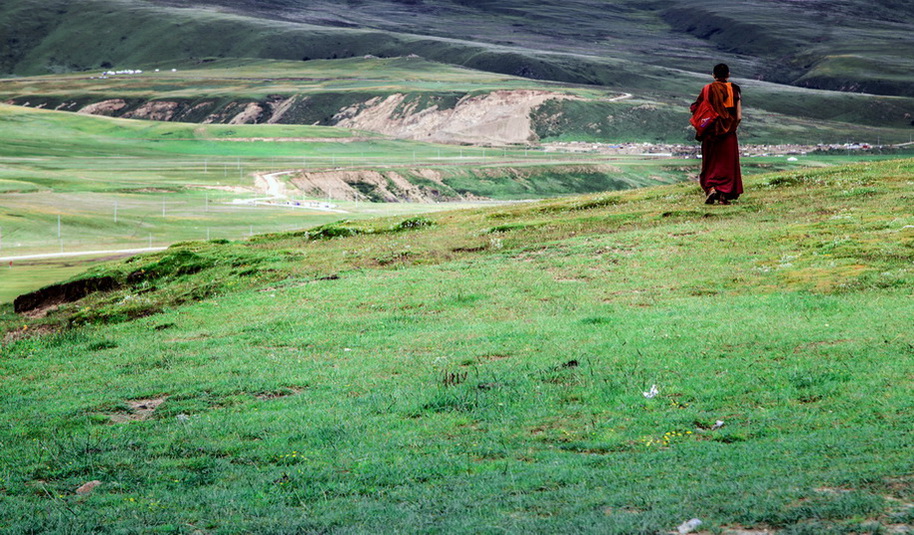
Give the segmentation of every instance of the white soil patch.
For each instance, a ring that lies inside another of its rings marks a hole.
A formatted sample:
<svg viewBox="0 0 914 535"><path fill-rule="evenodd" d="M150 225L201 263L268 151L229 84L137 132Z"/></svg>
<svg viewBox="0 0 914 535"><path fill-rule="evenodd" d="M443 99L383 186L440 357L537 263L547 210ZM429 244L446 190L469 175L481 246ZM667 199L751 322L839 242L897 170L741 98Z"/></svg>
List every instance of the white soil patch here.
<svg viewBox="0 0 914 535"><path fill-rule="evenodd" d="M280 122L283 117L293 105L296 101L295 96L290 98L268 103L271 109L272 115L267 122L269 124L276 124Z"/></svg>
<svg viewBox="0 0 914 535"><path fill-rule="evenodd" d="M151 101L146 103L138 109L125 113L122 117L132 119L141 119L159 121L171 121L179 107L178 102L168 101Z"/></svg>
<svg viewBox="0 0 914 535"><path fill-rule="evenodd" d="M262 115L264 111L258 103L249 103L242 112L238 114L229 121L229 124L253 124L257 122L258 118Z"/></svg>
<svg viewBox="0 0 914 535"><path fill-rule="evenodd" d="M295 187L309 195L316 195L331 194L334 199L357 200L367 200L367 196L354 187L355 184L367 184L372 186L375 195L382 198L386 202L435 202L434 198L419 187L414 185L401 175L392 171L384 173L372 170L337 170L339 171L303 172L290 181Z"/></svg>
<svg viewBox="0 0 914 535"><path fill-rule="evenodd" d="M530 117L531 111L549 100L561 100L577 98L566 94L537 90L503 90L462 99L453 109L440 110L435 107L417 111L414 105L403 106L406 96L402 94L395 94L385 98L377 97L359 105L352 106L343 110L334 117L335 125L339 127L377 132L397 138L445 143L476 143L500 145L505 144L531 143L537 141Z"/></svg>
<svg viewBox="0 0 914 535"><path fill-rule="evenodd" d="M116 113L128 105L123 99L110 99L85 106L78 111L78 113L93 115L111 115Z"/></svg>

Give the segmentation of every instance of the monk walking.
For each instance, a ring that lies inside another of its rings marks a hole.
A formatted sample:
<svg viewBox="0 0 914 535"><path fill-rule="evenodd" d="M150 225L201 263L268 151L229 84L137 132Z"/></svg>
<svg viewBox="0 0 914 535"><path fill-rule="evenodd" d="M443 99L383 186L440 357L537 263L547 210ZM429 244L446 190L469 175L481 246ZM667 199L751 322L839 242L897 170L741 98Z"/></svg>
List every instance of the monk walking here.
<svg viewBox="0 0 914 535"><path fill-rule="evenodd" d="M715 81L705 87L692 107L693 113L705 97L719 116L710 127L698 138L701 142L702 166L700 177L700 184L706 196L705 204L728 204L739 197L743 190L739 158L739 150L736 132L742 118L741 90L738 85L729 82L730 70L726 64L718 64L712 69Z"/></svg>

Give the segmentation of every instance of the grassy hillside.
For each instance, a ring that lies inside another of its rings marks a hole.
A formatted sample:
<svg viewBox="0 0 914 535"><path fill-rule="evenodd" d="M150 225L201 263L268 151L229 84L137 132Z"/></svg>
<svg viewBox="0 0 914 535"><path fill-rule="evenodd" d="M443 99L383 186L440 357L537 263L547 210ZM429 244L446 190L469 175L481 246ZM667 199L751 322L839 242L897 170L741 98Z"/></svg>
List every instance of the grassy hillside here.
<svg viewBox="0 0 914 535"><path fill-rule="evenodd" d="M340 129L295 125L206 125L125 120L0 105L0 226L0 258L17 258L29 255L158 247L185 240L238 239L255 234L305 228L338 220L437 211L493 199L503 201L628 188L684 180L695 166L679 160L650 161L643 158L608 158L597 154L559 155L524 148L492 149L398 141ZM82 260L16 260L16 270L0 270L0 303L86 267ZM251 201L270 197L262 175L280 172L277 179L285 188L285 201L308 203L299 205L254 206ZM313 204L331 202L333 211Z"/></svg>
<svg viewBox="0 0 914 535"><path fill-rule="evenodd" d="M912 95L911 84L901 79L903 69L910 73L910 55L914 42L907 29L914 17L914 11L910 4L891 0L864 2L852 0L817 0L800 3L787 1L763 2L752 1L711 3L685 0L666 10L662 16L672 27L713 43L723 50L760 59L756 72L758 76L773 81L817 88L883 94Z"/></svg>
<svg viewBox="0 0 914 535"><path fill-rule="evenodd" d="M263 111L247 122L269 122L282 103L282 123L334 125L343 109L403 91L415 111L452 106L462 98L495 88L545 88L577 94L589 93L589 99L554 102L538 115L536 130L541 138L618 142L630 140L680 142L690 138L685 125L686 110L715 62L727 60L746 91L747 141L757 143L864 141L908 141L914 130L911 69L910 9L892 0L863 3L858 0L818 1L801 5L787 1L695 2L691 0L668 2L582 0L578 2L487 2L362 0L347 2L284 0L251 3L217 0L189 2L104 0L42 2L15 0L0 7L0 71L29 77L2 81L0 99L72 111L103 100L124 100L116 113L194 122L230 122L251 104ZM33 75L140 68L149 71L140 79L92 80L83 74L32 79ZM171 111L148 113L148 101L167 101ZM634 100L607 103L605 99L626 92L636 95ZM148 75L155 67L167 71L153 80ZM364 60L366 55L388 58L425 58Z"/></svg>
<svg viewBox="0 0 914 535"><path fill-rule="evenodd" d="M693 184L552 200L528 205L332 224L306 231L263 236L248 242L184 243L157 254L98 267L78 280L110 278L118 287L28 318L3 307L2 390L4 425L0 428L0 528L10 533L92 531L210 533L277 532L522 532L660 533L696 516L711 533L761 528L788 533L850 533L910 530L914 519L914 479L909 451L913 352L910 332L913 226L910 210L912 160L755 176L737 205L706 207ZM97 480L95 490L76 489Z"/></svg>
<svg viewBox="0 0 914 535"><path fill-rule="evenodd" d="M300 62L243 59L203 60L182 64L171 62L151 66L143 74L102 77L100 72L23 77L0 78L0 100L25 106L66 111L90 110L94 113L125 117L190 122L225 123L242 120L249 123L314 124L334 127L347 117L346 109L364 109L368 103L398 95L404 98L392 118L419 121L425 112L451 110L467 99L497 91L538 91L572 98L548 101L529 112L535 140L581 140L606 142L647 141L674 143L694 143L688 123L688 107L705 78L670 77L661 72L642 72L643 88L625 86L634 93L627 99L622 91L601 86L546 82L473 70L416 58L398 58L357 58ZM914 111L914 99L803 89L739 78L745 93L747 118L742 134L745 143L834 143L855 140L892 143L908 141L914 129L910 125L910 113ZM254 105L256 113L246 111ZM525 114L519 107L515 115Z"/></svg>

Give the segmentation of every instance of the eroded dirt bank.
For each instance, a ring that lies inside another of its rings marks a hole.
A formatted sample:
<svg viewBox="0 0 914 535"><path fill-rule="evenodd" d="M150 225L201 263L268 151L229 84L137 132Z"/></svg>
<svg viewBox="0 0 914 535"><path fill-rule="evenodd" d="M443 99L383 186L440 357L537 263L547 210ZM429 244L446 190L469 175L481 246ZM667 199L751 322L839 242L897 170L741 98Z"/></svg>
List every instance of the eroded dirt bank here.
<svg viewBox="0 0 914 535"><path fill-rule="evenodd" d="M498 145L535 143L539 141L531 120L531 113L547 101L577 98L562 93L539 90L501 90L482 94L451 94L434 96L398 93L378 96L360 95L271 95L259 101L240 99L186 99L154 100L116 97L76 100L56 100L50 97L26 97L9 100L10 104L95 115L162 121L174 121L212 124L314 124L374 132L396 138L444 143L463 143Z"/></svg>
<svg viewBox="0 0 914 535"><path fill-rule="evenodd" d="M572 98L566 95L552 92L529 90L504 90L477 96L469 96L462 99L452 109L439 109L437 105L419 110L417 104L407 102L407 95L394 94L385 98L377 97L363 103L346 108L334 117L337 126L347 128L377 132L397 138L445 143L520 144L538 142L530 117L530 112L548 100L559 100Z"/></svg>
<svg viewBox="0 0 914 535"><path fill-rule="evenodd" d="M567 181L576 189L587 192L629 188L633 186L618 176L623 172L617 167L603 164L551 166L547 168L506 166L475 169L471 171L427 168L412 168L381 170L370 169L290 170L272 174L284 183L281 194L290 196L301 195L320 198L328 196L338 200L382 202L422 202L477 201L490 200L486 188L465 189L461 184L488 184L492 191L510 191L525 198L536 198L556 193L545 188L557 181ZM276 195L276 187L271 188L265 176L260 176L256 185L260 193Z"/></svg>

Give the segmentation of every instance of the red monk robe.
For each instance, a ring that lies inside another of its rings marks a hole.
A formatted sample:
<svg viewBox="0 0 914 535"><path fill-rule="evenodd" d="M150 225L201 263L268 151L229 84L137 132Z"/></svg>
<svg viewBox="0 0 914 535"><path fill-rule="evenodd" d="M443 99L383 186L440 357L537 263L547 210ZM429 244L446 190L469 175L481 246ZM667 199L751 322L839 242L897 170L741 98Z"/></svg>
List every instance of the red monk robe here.
<svg viewBox="0 0 914 535"><path fill-rule="evenodd" d="M741 98L741 92L738 85L727 82L716 81L708 85L707 93L703 90L698 99L692 106L693 111L703 99L706 93L711 105L720 116L712 127L701 137L702 169L700 175L700 184L708 198L709 205L717 200L724 204L739 197L743 192L740 167L738 142L736 132L740 122L738 110Z"/></svg>

